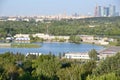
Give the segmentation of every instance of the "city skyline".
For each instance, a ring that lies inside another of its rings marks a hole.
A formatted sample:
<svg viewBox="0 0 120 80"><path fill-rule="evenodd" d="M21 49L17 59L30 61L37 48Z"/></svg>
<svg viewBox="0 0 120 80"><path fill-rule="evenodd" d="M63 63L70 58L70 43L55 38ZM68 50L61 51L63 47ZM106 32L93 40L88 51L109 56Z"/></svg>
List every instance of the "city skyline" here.
<svg viewBox="0 0 120 80"><path fill-rule="evenodd" d="M32 1L34 0L29 1L31 0L18 0L20 1L14 0L1 0L0 3L0 16L32 16L47 15L57 15L62 14L71 15L75 13L79 14L80 15L90 15L94 16L94 9L96 5L106 6L110 5L108 4L115 5L116 7L116 11L119 12L120 8L119 4L118 3L120 2L119 0L113 1L115 0L108 1L110 0L105 0L103 1L99 0L95 0L89 1L91 0L79 1L80 0L72 1L73 0L67 1L62 0L58 1L54 0L49 1L51 0L46 0L42 1L36 0Z"/></svg>
<svg viewBox="0 0 120 80"><path fill-rule="evenodd" d="M110 17L119 16L119 12L116 10L116 6L114 5L109 4L108 6L104 6L96 5L95 9L94 13L95 11L94 16L97 17Z"/></svg>

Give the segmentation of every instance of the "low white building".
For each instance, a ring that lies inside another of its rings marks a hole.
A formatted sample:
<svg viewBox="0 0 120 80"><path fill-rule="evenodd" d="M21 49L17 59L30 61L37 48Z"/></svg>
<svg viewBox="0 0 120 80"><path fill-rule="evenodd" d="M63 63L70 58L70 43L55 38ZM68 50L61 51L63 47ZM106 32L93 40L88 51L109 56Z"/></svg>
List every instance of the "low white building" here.
<svg viewBox="0 0 120 80"><path fill-rule="evenodd" d="M91 43L95 42L94 37L93 35L80 35L80 37L84 43L85 42Z"/></svg>
<svg viewBox="0 0 120 80"><path fill-rule="evenodd" d="M33 37L37 37L45 39L49 39L51 37L49 35L41 33L37 33L32 35Z"/></svg>
<svg viewBox="0 0 120 80"><path fill-rule="evenodd" d="M38 18L34 20L37 22L41 21L41 22L45 20L41 18Z"/></svg>
<svg viewBox="0 0 120 80"><path fill-rule="evenodd" d="M6 37L6 42L11 42L15 39L13 37Z"/></svg>
<svg viewBox="0 0 120 80"><path fill-rule="evenodd" d="M33 37L37 37L50 40L55 39L55 38L68 40L69 38L69 36L53 36L46 34L40 33L36 33L38 34L33 34Z"/></svg>
<svg viewBox="0 0 120 80"><path fill-rule="evenodd" d="M11 21L16 21L17 20L16 17L10 17L6 20Z"/></svg>
<svg viewBox="0 0 120 80"><path fill-rule="evenodd" d="M62 38L66 40L69 40L70 37L68 36L54 36L57 38L62 39Z"/></svg>
<svg viewBox="0 0 120 80"><path fill-rule="evenodd" d="M87 53L65 53L65 58L70 59L88 59L86 60L90 59L89 54Z"/></svg>
<svg viewBox="0 0 120 80"><path fill-rule="evenodd" d="M83 41L86 40L84 41L89 40L94 40L94 36L92 35L80 35L80 37Z"/></svg>
<svg viewBox="0 0 120 80"><path fill-rule="evenodd" d="M30 43L30 38L26 37L26 38L21 37L23 38L18 37L20 38L16 38L15 41L15 43Z"/></svg>
<svg viewBox="0 0 120 80"><path fill-rule="evenodd" d="M29 34L17 34L13 37L17 38L21 38L21 37L25 38L29 38Z"/></svg>
<svg viewBox="0 0 120 80"><path fill-rule="evenodd" d="M94 25L89 25L90 28L94 28L96 26Z"/></svg>
<svg viewBox="0 0 120 80"><path fill-rule="evenodd" d="M58 39L65 39L66 41L69 40L70 37L68 36L52 36L47 34L39 33L35 33L37 34L32 34L33 37L37 37L47 40L53 40L57 38ZM17 34L13 37L16 38L29 38L30 34Z"/></svg>
<svg viewBox="0 0 120 80"><path fill-rule="evenodd" d="M98 41L100 45L108 45L110 43L104 40L100 40Z"/></svg>
<svg viewBox="0 0 120 80"><path fill-rule="evenodd" d="M23 21L25 21L29 22L30 20L28 18L24 18Z"/></svg>
<svg viewBox="0 0 120 80"><path fill-rule="evenodd" d="M13 37L15 38L14 42L15 40L15 43L30 43L30 39L29 34L17 34Z"/></svg>
<svg viewBox="0 0 120 80"><path fill-rule="evenodd" d="M27 52L26 57L30 55L32 55L39 56L43 54L41 53L28 53Z"/></svg>

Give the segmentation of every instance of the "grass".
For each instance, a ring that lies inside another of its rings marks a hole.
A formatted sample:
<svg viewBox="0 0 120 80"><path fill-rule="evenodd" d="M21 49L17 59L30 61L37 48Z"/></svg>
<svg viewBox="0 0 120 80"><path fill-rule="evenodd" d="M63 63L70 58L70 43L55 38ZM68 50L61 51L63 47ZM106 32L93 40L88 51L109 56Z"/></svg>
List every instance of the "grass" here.
<svg viewBox="0 0 120 80"><path fill-rule="evenodd" d="M17 48L39 48L41 46L37 44L27 43L14 43L10 45L12 46L10 47Z"/></svg>

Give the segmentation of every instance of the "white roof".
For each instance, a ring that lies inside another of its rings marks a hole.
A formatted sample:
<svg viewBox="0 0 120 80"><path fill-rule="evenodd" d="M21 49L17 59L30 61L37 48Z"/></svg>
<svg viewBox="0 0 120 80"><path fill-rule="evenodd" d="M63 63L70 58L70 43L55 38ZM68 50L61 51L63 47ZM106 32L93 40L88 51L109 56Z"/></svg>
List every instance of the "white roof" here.
<svg viewBox="0 0 120 80"><path fill-rule="evenodd" d="M81 53L65 53L65 55L88 55L88 53L83 53L79 52Z"/></svg>
<svg viewBox="0 0 120 80"><path fill-rule="evenodd" d="M17 38L14 40L30 40L30 38Z"/></svg>

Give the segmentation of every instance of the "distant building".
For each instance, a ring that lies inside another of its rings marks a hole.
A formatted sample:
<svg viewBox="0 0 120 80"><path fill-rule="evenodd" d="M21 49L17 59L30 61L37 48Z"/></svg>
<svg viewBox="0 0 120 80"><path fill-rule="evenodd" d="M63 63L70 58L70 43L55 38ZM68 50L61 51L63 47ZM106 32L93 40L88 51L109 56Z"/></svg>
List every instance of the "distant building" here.
<svg viewBox="0 0 120 80"><path fill-rule="evenodd" d="M25 18L21 21L26 21L28 22L31 21L27 18Z"/></svg>
<svg viewBox="0 0 120 80"><path fill-rule="evenodd" d="M89 25L90 28L94 28L96 26L94 25Z"/></svg>
<svg viewBox="0 0 120 80"><path fill-rule="evenodd" d="M119 52L120 52L120 46L118 47L114 46L116 47L110 47L106 49L99 52L99 55L100 59L105 59L107 57L113 56L114 55Z"/></svg>
<svg viewBox="0 0 120 80"><path fill-rule="evenodd" d="M21 38L21 37L25 38L29 38L29 34L17 34L13 37L17 38Z"/></svg>
<svg viewBox="0 0 120 80"><path fill-rule="evenodd" d="M40 22L38 21L42 22L45 20L41 18L38 18L34 20L37 22Z"/></svg>
<svg viewBox="0 0 120 80"><path fill-rule="evenodd" d="M75 13L71 16L75 17L79 17L79 14Z"/></svg>
<svg viewBox="0 0 120 80"><path fill-rule="evenodd" d="M116 16L116 7L112 5L109 5L110 12L109 16Z"/></svg>
<svg viewBox="0 0 120 80"><path fill-rule="evenodd" d="M25 38L23 37L19 38L21 37L15 39L15 43L30 43L30 38Z"/></svg>
<svg viewBox="0 0 120 80"><path fill-rule="evenodd" d="M70 59L83 59L87 60L91 58L89 57L88 53L65 53L65 58Z"/></svg>
<svg viewBox="0 0 120 80"><path fill-rule="evenodd" d="M6 42L11 42L15 39L13 37L6 37Z"/></svg>
<svg viewBox="0 0 120 80"><path fill-rule="evenodd" d="M116 11L115 16L120 16L118 11L117 13Z"/></svg>
<svg viewBox="0 0 120 80"><path fill-rule="evenodd" d="M39 56L43 54L41 53L28 53L27 52L26 57L30 55L32 55Z"/></svg>
<svg viewBox="0 0 120 80"><path fill-rule="evenodd" d="M94 36L90 35L80 35L80 37L83 41L84 42L93 42L94 38Z"/></svg>
<svg viewBox="0 0 120 80"><path fill-rule="evenodd" d="M17 34L13 37L15 38L14 42L17 43L30 43L30 41L29 34Z"/></svg>
<svg viewBox="0 0 120 80"><path fill-rule="evenodd" d="M98 40L98 43L101 45L108 45L110 43L104 40Z"/></svg>
<svg viewBox="0 0 120 80"><path fill-rule="evenodd" d="M11 21L16 21L18 19L15 17L10 17L6 20Z"/></svg>
<svg viewBox="0 0 120 80"><path fill-rule="evenodd" d="M33 37L37 37L45 39L45 40L50 38L48 34L38 33L32 35Z"/></svg>
<svg viewBox="0 0 120 80"><path fill-rule="evenodd" d="M97 17L98 17L98 6L96 6L94 12L94 16Z"/></svg>
<svg viewBox="0 0 120 80"><path fill-rule="evenodd" d="M103 10L104 17L108 17L109 15L109 7L104 7Z"/></svg>
<svg viewBox="0 0 120 80"><path fill-rule="evenodd" d="M98 15L96 16L101 17L102 16L102 12L100 11L102 11L102 7L100 6L98 6Z"/></svg>
<svg viewBox="0 0 120 80"><path fill-rule="evenodd" d="M119 16L119 13L116 12L116 6L114 5L109 5L108 7L104 6L106 7L100 6L97 5L95 8L95 12L94 10L95 14L94 12L95 17L110 17Z"/></svg>
<svg viewBox="0 0 120 80"><path fill-rule="evenodd" d="M69 40L69 36L53 36L46 34L41 33L40 33L33 34L33 37L37 37L42 38L46 40L51 40L56 38L61 39Z"/></svg>

